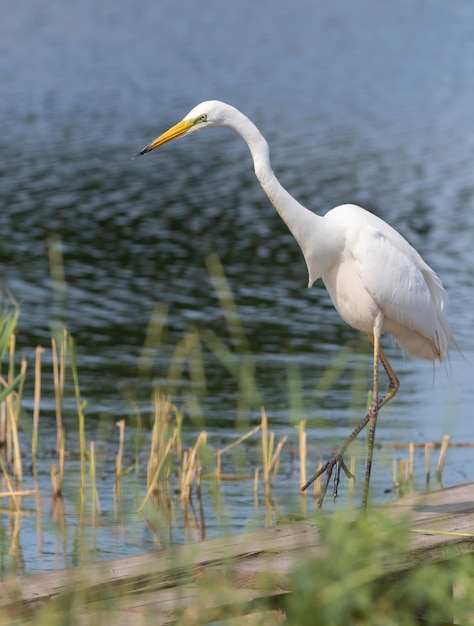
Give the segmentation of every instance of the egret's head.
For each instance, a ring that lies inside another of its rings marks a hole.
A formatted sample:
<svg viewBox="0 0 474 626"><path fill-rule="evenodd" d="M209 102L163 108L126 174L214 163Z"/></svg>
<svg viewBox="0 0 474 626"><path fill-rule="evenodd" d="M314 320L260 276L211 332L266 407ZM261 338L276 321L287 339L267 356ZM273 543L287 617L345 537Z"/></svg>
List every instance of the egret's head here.
<svg viewBox="0 0 474 626"><path fill-rule="evenodd" d="M228 113L234 110L231 106L218 101L206 101L193 108L184 118L184 119L159 136L141 150L136 156L140 156L153 150L172 140L212 126L225 126Z"/></svg>

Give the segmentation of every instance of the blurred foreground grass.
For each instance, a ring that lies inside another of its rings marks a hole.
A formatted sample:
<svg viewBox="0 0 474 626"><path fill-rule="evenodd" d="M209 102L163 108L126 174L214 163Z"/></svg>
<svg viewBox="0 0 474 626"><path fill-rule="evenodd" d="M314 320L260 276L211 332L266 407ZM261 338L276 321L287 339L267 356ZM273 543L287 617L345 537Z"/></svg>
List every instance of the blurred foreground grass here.
<svg viewBox="0 0 474 626"><path fill-rule="evenodd" d="M288 445L286 434L277 439L270 429L256 381L255 366L228 283L216 258L210 258L208 267L223 311L230 341L223 340L207 329L188 328L170 354L165 390L151 385L151 374L156 347L161 343L167 310L158 306L150 322L138 367L138 378L150 381L151 407L151 435L143 437L143 419L132 390L123 391L134 419L118 421L118 446L112 462L114 476L114 521L124 524L131 509L152 533L158 546L180 517L188 537L206 537L201 495L204 484L211 495L216 517L225 515L221 494L222 483L231 480L251 482L257 507L261 490L268 515L264 523L273 523L278 513L272 497L273 483L278 474L282 450ZM37 348L35 364L28 364L15 353L15 332L20 310L14 303L4 303L0 315L0 461L2 496L8 504L2 515L8 519L8 531L0 531L0 561L22 552L18 541L27 497L35 500L38 534L41 530L43 488L38 483L40 424L44 354L48 351L54 389L56 444L50 468L51 518L60 539L64 526L64 494L75 492L78 564L94 559L97 546L89 540L84 529L101 526L103 513L98 485L97 447L101 442L89 439L86 432L87 404L82 395L74 340L60 324L53 327L51 346ZM392 563L392 569L403 571L402 554L410 539L409 527L392 526L386 519L349 525L343 516L318 519L325 546L324 556L310 560L291 577L294 590L279 609L290 624L415 624L421 606L425 623L438 625L459 614L459 623L466 623L474 586L468 583L474 574L471 558L446 559L446 564L418 567L390 580L383 578L381 564ZM206 374L201 351L210 350L239 386L235 439L220 448L210 445L196 389L206 390ZM16 614L14 624L97 624L97 612L80 616L83 595L71 593L29 615ZM299 440L295 450L300 485L306 481L306 423L301 400L299 372L290 366L288 373L289 402ZM328 393L347 364L352 350L344 346L329 365L318 383L318 390ZM249 464L224 462L250 439L256 452L252 473ZM99 623L115 623L114 612L120 608L112 589L103 599ZM77 420L73 429L74 450L67 435L62 413L71 410L71 393ZM33 377L34 397L32 410L26 410L22 403L26 376ZM412 461L400 472L394 470L394 484L409 488L413 467ZM195 433L193 441L184 442L182 425L186 415L191 415ZM247 415L257 406L261 413L260 423L250 428ZM23 468L31 466L32 488L28 490ZM449 581L454 578L463 593L453 596ZM185 371L191 382L183 394L180 384ZM199 623L186 616L176 617L179 624ZM72 456L78 471L68 480ZM203 592L203 600L219 590L211 587ZM126 453L125 445L133 439L135 451ZM178 407L172 397L179 392L183 401ZM306 512L306 498L301 496L301 514ZM4 622L12 617L0 614Z"/></svg>
<svg viewBox="0 0 474 626"><path fill-rule="evenodd" d="M474 560L472 554L460 555L447 549L437 563L413 563L413 552L407 557L413 535L408 520L396 521L382 512L371 510L367 517L349 518L346 513L318 518L317 523L321 542L317 556L310 556L291 571L287 580L290 591L274 596L271 592L273 571L264 574L253 585L260 593L257 600L239 601L238 590L232 588L232 560L220 565L221 574L202 576L193 588L195 593L187 597L187 585L197 575L193 572L192 551L188 552L190 563L175 563L183 573L183 588L176 587L176 601L153 602L153 587L128 585L128 589L105 582L95 589L85 580L75 579L75 584L46 602L12 606L8 610L0 608L0 623L53 626L63 624L85 626L98 624L115 626L133 621L136 626L171 623L186 626L211 623L232 626L286 624L297 626L413 626L423 624L438 626L449 624L467 625L474 623ZM131 609L127 599L130 595L134 598ZM5 606L5 598L0 605Z"/></svg>

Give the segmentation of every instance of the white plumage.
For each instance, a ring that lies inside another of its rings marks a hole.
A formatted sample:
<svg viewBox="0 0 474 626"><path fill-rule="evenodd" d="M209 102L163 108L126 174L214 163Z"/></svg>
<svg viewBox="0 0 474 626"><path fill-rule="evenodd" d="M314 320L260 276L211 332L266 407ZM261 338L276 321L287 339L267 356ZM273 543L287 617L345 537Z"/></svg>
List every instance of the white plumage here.
<svg viewBox="0 0 474 626"><path fill-rule="evenodd" d="M348 474L342 455L358 433L370 422L369 448L362 506L367 504L377 412L398 391L399 383L379 343L382 333L390 333L405 352L417 358L442 361L453 338L446 319L447 295L438 276L424 261L417 251L394 229L378 217L357 206L349 204L339 206L320 216L301 205L280 184L272 170L267 142L254 124L236 108L218 101L208 101L200 104L189 112L183 120L148 144L138 155L144 154L178 137L213 126L228 127L237 132L247 144L253 158L255 173L263 189L301 248L307 265L310 287L318 278L322 278L338 313L351 326L368 334L374 345L374 374L372 402L369 412L339 449L303 488L307 488L324 471L326 476L320 500L321 506L332 472L335 467L334 496L336 496L341 468ZM388 392L379 401L378 394L378 364L380 360L390 380Z"/></svg>

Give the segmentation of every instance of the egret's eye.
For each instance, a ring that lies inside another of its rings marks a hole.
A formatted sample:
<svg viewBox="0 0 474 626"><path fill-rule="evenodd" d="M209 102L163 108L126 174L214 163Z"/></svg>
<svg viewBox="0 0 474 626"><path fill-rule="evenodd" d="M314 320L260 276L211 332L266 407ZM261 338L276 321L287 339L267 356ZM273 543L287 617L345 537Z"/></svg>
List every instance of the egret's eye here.
<svg viewBox="0 0 474 626"><path fill-rule="evenodd" d="M196 118L195 122L196 124L203 123L207 121L207 115L205 114L203 114Z"/></svg>

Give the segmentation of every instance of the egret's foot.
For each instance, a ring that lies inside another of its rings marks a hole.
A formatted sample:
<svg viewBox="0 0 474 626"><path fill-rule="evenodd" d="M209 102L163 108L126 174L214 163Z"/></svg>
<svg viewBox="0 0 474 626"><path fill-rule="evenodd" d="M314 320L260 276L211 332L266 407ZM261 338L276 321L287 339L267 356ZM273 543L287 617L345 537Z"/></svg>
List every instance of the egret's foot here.
<svg viewBox="0 0 474 626"><path fill-rule="evenodd" d="M324 474L326 475L322 485L320 496L318 502L318 508L321 508L325 496L334 470L335 470L334 479L334 485L333 496L335 501L337 497L341 468L348 479L355 478L348 468L343 459L342 454L335 452L330 458L306 484L302 487L302 491L304 491L317 479Z"/></svg>

